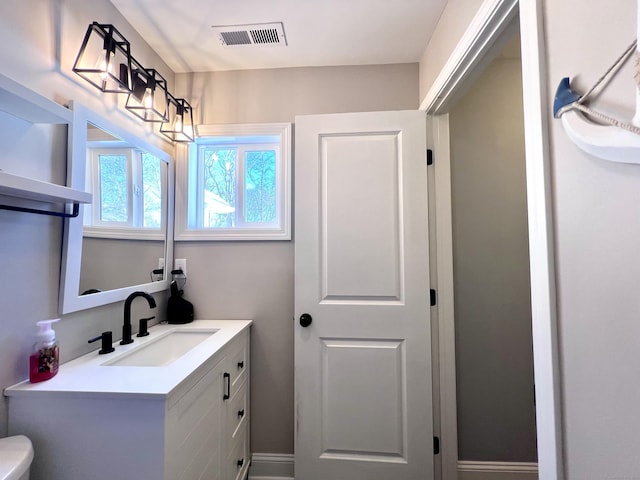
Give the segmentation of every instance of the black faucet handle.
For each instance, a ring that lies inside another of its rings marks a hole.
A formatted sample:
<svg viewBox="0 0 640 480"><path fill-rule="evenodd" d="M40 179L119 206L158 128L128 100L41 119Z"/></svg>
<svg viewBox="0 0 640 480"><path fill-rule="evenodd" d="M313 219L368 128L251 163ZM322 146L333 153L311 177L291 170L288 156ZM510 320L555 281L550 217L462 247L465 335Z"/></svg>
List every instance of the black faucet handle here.
<svg viewBox="0 0 640 480"><path fill-rule="evenodd" d="M103 354L107 354L116 350L112 345L113 342L112 337L112 331L105 331L101 335L96 337L89 340L88 339L88 343L92 343L98 340L102 340L101 347L98 353L102 355Z"/></svg>
<svg viewBox="0 0 640 480"><path fill-rule="evenodd" d="M149 335L148 328L148 321L154 319L155 317L156 316L151 316L151 317L139 319L139 330L137 336L138 337L142 337L147 336Z"/></svg>

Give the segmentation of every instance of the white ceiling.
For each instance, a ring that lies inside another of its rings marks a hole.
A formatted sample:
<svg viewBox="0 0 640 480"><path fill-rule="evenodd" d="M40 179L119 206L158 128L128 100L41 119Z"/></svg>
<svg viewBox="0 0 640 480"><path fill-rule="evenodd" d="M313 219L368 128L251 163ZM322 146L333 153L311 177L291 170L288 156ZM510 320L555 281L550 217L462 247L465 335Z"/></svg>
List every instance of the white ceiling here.
<svg viewBox="0 0 640 480"><path fill-rule="evenodd" d="M175 73L308 66L408 63L419 61L447 0L179 0L110 0L113 4L169 66ZM255 45L228 47L221 45L211 26L283 22L288 45L284 47ZM135 44L131 50L135 57Z"/></svg>

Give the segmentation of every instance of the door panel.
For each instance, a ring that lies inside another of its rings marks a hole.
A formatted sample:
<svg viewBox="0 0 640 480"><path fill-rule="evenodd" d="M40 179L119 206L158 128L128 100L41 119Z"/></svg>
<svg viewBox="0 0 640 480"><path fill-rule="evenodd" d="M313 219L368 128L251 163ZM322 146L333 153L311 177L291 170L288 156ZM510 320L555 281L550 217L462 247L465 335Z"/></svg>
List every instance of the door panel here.
<svg viewBox="0 0 640 480"><path fill-rule="evenodd" d="M320 185L322 198L322 239L323 269L323 300L388 299L399 300L400 292L399 230L398 169L400 165L397 132L384 135L373 133L336 136L323 136L320 147L322 158ZM360 183L367 188L357 189ZM357 185L350 183L357 178Z"/></svg>
<svg viewBox="0 0 640 480"><path fill-rule="evenodd" d="M406 405L404 375L406 368L402 342L391 340L367 340L321 339L323 395L322 416L322 457L327 458L332 455L345 458L374 460L376 456L385 461L393 457L405 460ZM368 365L365 370L361 365ZM346 390L350 395L343 395Z"/></svg>
<svg viewBox="0 0 640 480"><path fill-rule="evenodd" d="M306 116L296 118L295 310L298 317L307 312L313 319L307 329L295 323L296 433L296 480L381 480L433 479L430 333L425 114L419 111Z"/></svg>

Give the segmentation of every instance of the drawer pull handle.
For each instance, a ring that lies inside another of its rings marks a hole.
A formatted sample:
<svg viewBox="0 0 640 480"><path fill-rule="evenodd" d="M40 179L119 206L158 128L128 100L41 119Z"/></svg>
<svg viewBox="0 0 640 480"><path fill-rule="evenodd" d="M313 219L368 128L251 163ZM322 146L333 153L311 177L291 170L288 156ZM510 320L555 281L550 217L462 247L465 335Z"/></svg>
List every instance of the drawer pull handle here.
<svg viewBox="0 0 640 480"><path fill-rule="evenodd" d="M244 361L239 361L237 364L238 369L240 369L244 368Z"/></svg>
<svg viewBox="0 0 640 480"><path fill-rule="evenodd" d="M246 410L242 409L238 411L238 417L240 417L240 418L244 417L245 411Z"/></svg>
<svg viewBox="0 0 640 480"><path fill-rule="evenodd" d="M244 459L241 459L237 460L237 467L240 468L244 465Z"/></svg>
<svg viewBox="0 0 640 480"><path fill-rule="evenodd" d="M223 400L228 400L230 397L230 374L225 372L223 375L223 377L226 383L226 391L223 395Z"/></svg>

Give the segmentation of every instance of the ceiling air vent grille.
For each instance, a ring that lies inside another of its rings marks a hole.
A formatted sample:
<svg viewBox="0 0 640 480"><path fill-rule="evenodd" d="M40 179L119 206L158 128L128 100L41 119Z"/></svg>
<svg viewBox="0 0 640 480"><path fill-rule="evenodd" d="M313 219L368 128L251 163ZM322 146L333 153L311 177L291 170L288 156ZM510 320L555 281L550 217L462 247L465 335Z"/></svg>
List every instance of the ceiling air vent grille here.
<svg viewBox="0 0 640 480"><path fill-rule="evenodd" d="M274 22L276 23L244 25L214 26L212 28L223 46L255 45L286 46L287 43L282 22Z"/></svg>
<svg viewBox="0 0 640 480"><path fill-rule="evenodd" d="M280 37L279 37L277 29L273 28L267 29L249 30L254 44L276 44L280 42Z"/></svg>
<svg viewBox="0 0 640 480"><path fill-rule="evenodd" d="M244 30L240 31L236 31L222 32L220 34L225 45L248 45L252 43L248 33Z"/></svg>

